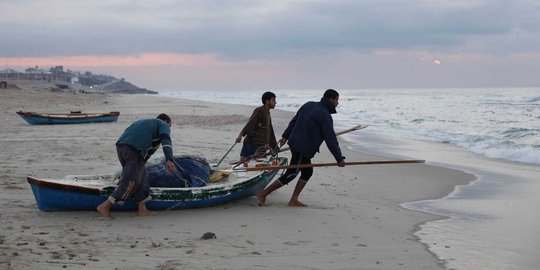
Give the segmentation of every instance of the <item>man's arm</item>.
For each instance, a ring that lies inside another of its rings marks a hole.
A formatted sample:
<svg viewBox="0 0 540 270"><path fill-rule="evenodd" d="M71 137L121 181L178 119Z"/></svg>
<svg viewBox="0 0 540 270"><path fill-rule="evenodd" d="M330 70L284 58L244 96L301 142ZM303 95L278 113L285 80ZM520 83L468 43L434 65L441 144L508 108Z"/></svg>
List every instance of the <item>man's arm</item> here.
<svg viewBox="0 0 540 270"><path fill-rule="evenodd" d="M332 118L329 114L328 116L323 118L321 124L321 128L323 135L323 137L328 148L338 163L342 163L344 159L340 148L339 145L333 126L333 122Z"/></svg>
<svg viewBox="0 0 540 270"><path fill-rule="evenodd" d="M159 137L165 157L168 160L173 160L173 154L172 141L170 137L170 128L165 122L161 121L159 123Z"/></svg>
<svg viewBox="0 0 540 270"><path fill-rule="evenodd" d="M173 160L174 156L173 154L172 141L170 137L170 127L166 124L164 122L160 121L159 136L162 147L166 160L167 164L167 168L170 173L175 173L176 171L176 167Z"/></svg>
<svg viewBox="0 0 540 270"><path fill-rule="evenodd" d="M277 143L273 127L272 123L270 121L269 129L270 127L270 132L269 137L270 135L269 142L270 147L275 148L277 145Z"/></svg>
<svg viewBox="0 0 540 270"><path fill-rule="evenodd" d="M255 130L258 124L261 120L261 114L258 107L253 112L250 118L241 131L236 139L237 143L241 142L242 138L243 137L248 134L252 134Z"/></svg>

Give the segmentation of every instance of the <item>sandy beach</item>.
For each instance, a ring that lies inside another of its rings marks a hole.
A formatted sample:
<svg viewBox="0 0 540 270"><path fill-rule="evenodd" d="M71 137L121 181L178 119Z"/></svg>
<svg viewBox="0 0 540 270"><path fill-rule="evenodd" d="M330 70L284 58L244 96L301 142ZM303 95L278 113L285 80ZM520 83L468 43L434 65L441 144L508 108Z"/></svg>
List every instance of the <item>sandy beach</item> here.
<svg viewBox="0 0 540 270"><path fill-rule="evenodd" d="M317 168L300 198L309 208L295 208L286 206L295 185L286 186L267 197L268 207L259 207L254 197L206 208L164 211L153 217L136 217L134 212L112 212L116 219L109 221L101 220L98 213L90 211L44 212L38 210L31 189L25 178L30 175L41 178L62 178L66 175L81 174L111 174L119 167L114 144L125 128L136 119L153 118L163 111L172 117L172 139L175 154L200 154L212 162L218 161L228 149L253 110L250 106L230 105L152 96L55 93L29 87L22 89L0 89L0 145L2 152L0 162L0 197L4 203L0 216L0 269L340 269L444 269L444 262L437 259L413 234L419 225L442 217L403 208L399 205L405 202L441 198L453 191L456 185L464 185L474 180L474 176L460 171L423 164L385 165ZM41 112L63 112L73 110L92 112L121 111L117 123L41 126L30 126L14 113L19 110ZM392 159L349 150L345 141L339 142L348 161ZM276 135L280 135L292 116L291 112L272 110L272 117ZM324 143L313 162L334 162ZM241 148L238 144L225 161L237 160ZM201 236L207 232L215 232L217 239L202 240Z"/></svg>

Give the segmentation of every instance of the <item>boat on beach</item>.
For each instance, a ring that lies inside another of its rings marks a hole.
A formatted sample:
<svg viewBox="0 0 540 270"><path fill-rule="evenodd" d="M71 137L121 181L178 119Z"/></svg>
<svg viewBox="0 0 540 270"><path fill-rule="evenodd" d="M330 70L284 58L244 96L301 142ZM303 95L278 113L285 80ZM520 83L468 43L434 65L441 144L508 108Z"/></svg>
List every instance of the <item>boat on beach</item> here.
<svg viewBox="0 0 540 270"><path fill-rule="evenodd" d="M49 124L76 124L85 123L108 122L116 122L121 112L114 111L106 113L82 113L79 111L73 111L69 113L44 113L26 112L18 111L17 114L27 122L32 125Z"/></svg>
<svg viewBox="0 0 540 270"><path fill-rule="evenodd" d="M228 176L216 182L210 182L206 185L201 187L150 187L152 199L145 204L149 210L167 210L202 207L209 206L255 195L265 188L279 171L279 169L256 171L236 171L231 168L224 171ZM63 179L44 179L28 176L27 179L32 189L39 209L43 211L70 210L95 210L98 205L105 201L115 188L118 178L113 175L88 175L84 176L67 176ZM137 210L137 203L132 199L128 199L122 205L114 204L110 210ZM288 159L284 157L278 157L271 165L286 165ZM270 164L270 162L255 164L259 168Z"/></svg>

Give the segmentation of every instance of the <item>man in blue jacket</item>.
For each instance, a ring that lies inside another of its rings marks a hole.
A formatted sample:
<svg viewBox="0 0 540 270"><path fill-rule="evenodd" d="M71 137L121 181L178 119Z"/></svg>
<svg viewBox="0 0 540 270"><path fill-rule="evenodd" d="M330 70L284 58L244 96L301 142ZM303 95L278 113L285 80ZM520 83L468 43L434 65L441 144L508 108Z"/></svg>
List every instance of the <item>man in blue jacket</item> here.
<svg viewBox="0 0 540 270"><path fill-rule="evenodd" d="M131 198L135 199L138 204L138 216L146 216L154 214L147 209L145 203L151 199L150 192L150 188L147 181L147 172L145 167L145 163L161 144L167 163L167 168L170 173L176 172L176 168L173 160L173 152L170 134L171 118L165 114L161 114L155 119L145 119L137 120L128 127L116 142L116 147L119 160L122 166L122 173L118 185L110 196L101 204L97 207L97 211L106 219L112 219L110 212L110 207L115 203L123 203L126 199Z"/></svg>
<svg viewBox="0 0 540 270"><path fill-rule="evenodd" d="M311 160L318 151L320 146L324 140L328 148L338 163L338 167L345 167L345 162L341 152L333 126L333 121L331 114L337 113L335 109L339 103L339 96L338 92L332 89L327 89L319 102L307 102L301 107L293 118L284 132L279 142L281 146L288 142L292 154L290 164L311 164ZM274 191L294 180L300 170L301 174L292 196L289 202L289 206L307 206L299 201L298 197L313 173L313 167L308 168L294 169L289 169L278 179L260 193L257 196L260 205L263 206L268 195Z"/></svg>

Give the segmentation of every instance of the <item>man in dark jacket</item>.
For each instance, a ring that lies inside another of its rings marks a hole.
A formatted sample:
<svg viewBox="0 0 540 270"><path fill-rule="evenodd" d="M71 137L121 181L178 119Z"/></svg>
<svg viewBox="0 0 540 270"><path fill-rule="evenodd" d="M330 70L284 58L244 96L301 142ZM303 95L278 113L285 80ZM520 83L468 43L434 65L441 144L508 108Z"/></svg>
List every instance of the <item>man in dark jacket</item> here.
<svg viewBox="0 0 540 270"><path fill-rule="evenodd" d="M288 142L292 154L290 164L311 164L311 160L318 151L320 146L324 140L328 148L338 163L338 167L345 167L345 162L341 152L333 126L333 121L331 114L337 113L335 109L339 103L339 96L338 92L332 89L327 89L320 102L307 102L301 107L293 118L284 132L279 142L282 145ZM260 206L264 205L266 198L270 193L295 179L300 170L301 174L289 203L289 206L307 206L298 200L300 194L307 182L313 174L313 167L298 169L289 169L278 179L260 193L257 196Z"/></svg>
<svg viewBox="0 0 540 270"><path fill-rule="evenodd" d="M151 199L149 186L147 180L147 172L145 168L145 163L161 144L167 163L167 170L172 173L176 172L176 168L173 160L173 152L170 134L171 118L165 114L161 114L155 119L145 119L137 120L128 127L120 137L116 143L116 147L119 160L122 166L122 173L118 185L110 196L101 204L97 207L97 211L106 219L112 219L110 212L110 207L116 203L122 203L127 199L132 198L136 200L138 204L138 216L146 216L154 214L146 209L146 202Z"/></svg>
<svg viewBox="0 0 540 270"><path fill-rule="evenodd" d="M258 148L264 146L268 146L273 150L277 144L271 120L270 110L275 108L276 102L276 95L271 92L265 92L261 98L263 105L254 110L250 118L236 139L237 143L241 142L243 137L245 137L242 149L240 155L240 163L248 159L255 154Z"/></svg>

